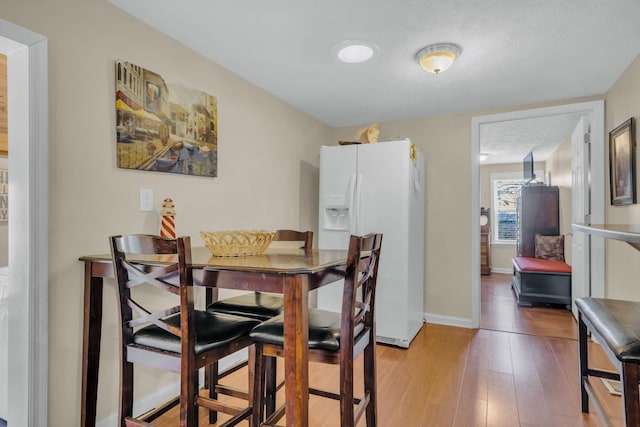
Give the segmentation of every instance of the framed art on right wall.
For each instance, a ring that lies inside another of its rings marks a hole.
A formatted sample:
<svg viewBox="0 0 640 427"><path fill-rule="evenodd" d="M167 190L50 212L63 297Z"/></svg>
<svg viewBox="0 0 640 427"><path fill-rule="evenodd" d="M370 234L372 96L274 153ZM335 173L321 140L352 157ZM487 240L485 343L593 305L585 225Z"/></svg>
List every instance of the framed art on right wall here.
<svg viewBox="0 0 640 427"><path fill-rule="evenodd" d="M611 205L628 205L636 203L635 164L635 138L634 119L630 118L609 133L610 175Z"/></svg>

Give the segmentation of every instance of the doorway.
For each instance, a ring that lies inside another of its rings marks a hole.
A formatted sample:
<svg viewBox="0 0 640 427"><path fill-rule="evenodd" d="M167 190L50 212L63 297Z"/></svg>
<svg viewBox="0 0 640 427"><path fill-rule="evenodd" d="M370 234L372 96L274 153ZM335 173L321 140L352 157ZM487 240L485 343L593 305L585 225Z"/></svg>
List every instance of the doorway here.
<svg viewBox="0 0 640 427"><path fill-rule="evenodd" d="M47 322L48 304L47 284L48 278L48 156L47 145L48 123L47 42L46 38L9 22L0 19L0 53L7 56L8 115L9 167L11 171L8 196L10 209L8 230L9 272L7 301L8 309L8 363L11 368L8 373L8 420L10 426L36 426L47 425L48 364Z"/></svg>
<svg viewBox="0 0 640 427"><path fill-rule="evenodd" d="M591 126L591 145L592 159L591 164L584 167L589 167L590 177L590 203L591 219L593 223L604 223L604 168L604 101L598 101L589 102L518 111L492 115L472 117L472 180L473 184L472 199L472 266L474 273L472 277L472 327L478 328L480 324L481 295L480 264L480 224L477 218L480 211L480 179L479 162L481 126L485 124L564 114L582 114L586 115ZM590 281L590 290L592 296L604 295L604 241L600 239L591 239L590 262L588 274Z"/></svg>

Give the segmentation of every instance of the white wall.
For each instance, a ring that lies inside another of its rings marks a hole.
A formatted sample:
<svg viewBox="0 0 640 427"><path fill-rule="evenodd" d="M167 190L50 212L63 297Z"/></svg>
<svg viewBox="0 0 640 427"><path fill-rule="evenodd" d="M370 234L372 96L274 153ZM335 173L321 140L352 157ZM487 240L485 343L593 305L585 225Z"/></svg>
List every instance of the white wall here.
<svg viewBox="0 0 640 427"><path fill-rule="evenodd" d="M8 335L8 309L6 299L8 297L7 292L7 277L5 273L6 269L0 268L0 419L6 420L8 417Z"/></svg>
<svg viewBox="0 0 640 427"><path fill-rule="evenodd" d="M3 272L7 270L1 266L8 265L8 223L0 223L0 418L7 420L8 388L7 380L8 374L8 345L7 341L8 327L8 316L6 300L7 294L7 277ZM0 158L0 168L8 168L8 162L6 158Z"/></svg>
<svg viewBox="0 0 640 427"><path fill-rule="evenodd" d="M551 177L550 185L558 186L559 190L559 210L560 234L565 236L565 262L571 265L571 243L572 203L572 181L571 158L571 135L569 135L558 147L552 154L545 163L545 168Z"/></svg>
<svg viewBox="0 0 640 427"><path fill-rule="evenodd" d="M4 266L8 265L8 222L0 222L0 266ZM0 158L0 169L8 169L8 158ZM9 174L9 179L11 178Z"/></svg>

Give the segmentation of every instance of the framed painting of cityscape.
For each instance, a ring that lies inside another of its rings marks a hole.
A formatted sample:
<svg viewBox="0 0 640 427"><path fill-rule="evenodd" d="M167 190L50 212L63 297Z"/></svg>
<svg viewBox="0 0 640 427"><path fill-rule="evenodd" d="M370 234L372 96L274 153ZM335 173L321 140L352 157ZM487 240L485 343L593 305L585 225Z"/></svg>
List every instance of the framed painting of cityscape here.
<svg viewBox="0 0 640 427"><path fill-rule="evenodd" d="M211 177L217 176L217 102L215 97L206 93L165 82L161 75L131 63L115 61L115 94L117 149L117 167L122 168Z"/></svg>

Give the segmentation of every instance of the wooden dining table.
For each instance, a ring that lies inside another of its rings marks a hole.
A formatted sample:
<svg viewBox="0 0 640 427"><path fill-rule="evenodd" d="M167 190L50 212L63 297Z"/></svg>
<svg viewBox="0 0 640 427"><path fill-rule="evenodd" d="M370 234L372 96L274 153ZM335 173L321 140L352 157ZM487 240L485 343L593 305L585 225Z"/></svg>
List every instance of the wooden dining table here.
<svg viewBox="0 0 640 427"><path fill-rule="evenodd" d="M305 254L303 250L269 247L263 255L240 257L212 257L205 247L193 247L192 254L194 284L215 289L222 288L279 293L284 295L285 339L285 398L287 427L308 427L308 295L309 291L344 278L347 250L315 250ZM80 256L85 265L84 286L84 309L82 366L81 427L95 427L103 306L103 279L114 277L110 254ZM159 266L164 263L160 255L157 260Z"/></svg>

